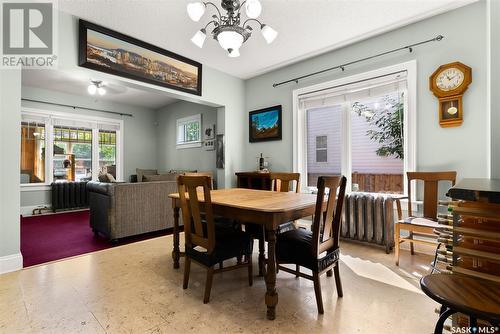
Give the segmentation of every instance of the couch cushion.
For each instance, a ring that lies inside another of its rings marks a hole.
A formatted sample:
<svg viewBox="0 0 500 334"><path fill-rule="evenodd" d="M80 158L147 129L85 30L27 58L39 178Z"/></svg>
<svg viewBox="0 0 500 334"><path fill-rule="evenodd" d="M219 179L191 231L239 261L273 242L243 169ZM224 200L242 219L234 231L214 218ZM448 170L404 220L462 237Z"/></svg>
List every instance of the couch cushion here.
<svg viewBox="0 0 500 334"><path fill-rule="evenodd" d="M158 173L157 169L144 169L136 168L137 178L137 182L142 182L143 180L143 176L146 175L157 175Z"/></svg>
<svg viewBox="0 0 500 334"><path fill-rule="evenodd" d="M167 174L153 175L144 175L143 177L143 181L141 182L163 181L176 181L177 179L178 174L168 173Z"/></svg>

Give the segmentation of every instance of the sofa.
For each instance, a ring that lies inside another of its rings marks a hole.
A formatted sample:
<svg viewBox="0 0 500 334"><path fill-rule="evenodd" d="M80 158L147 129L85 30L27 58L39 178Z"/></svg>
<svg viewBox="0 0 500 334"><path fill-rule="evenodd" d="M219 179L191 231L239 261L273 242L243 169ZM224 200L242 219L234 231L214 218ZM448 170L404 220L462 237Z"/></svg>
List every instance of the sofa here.
<svg viewBox="0 0 500 334"><path fill-rule="evenodd" d="M133 183L108 183L92 181L86 184L89 196L90 216L90 225L94 233L99 233L114 241L123 238L150 232L168 229L173 227L173 212L171 200L168 198L168 194L177 192L177 181L164 181Z"/></svg>

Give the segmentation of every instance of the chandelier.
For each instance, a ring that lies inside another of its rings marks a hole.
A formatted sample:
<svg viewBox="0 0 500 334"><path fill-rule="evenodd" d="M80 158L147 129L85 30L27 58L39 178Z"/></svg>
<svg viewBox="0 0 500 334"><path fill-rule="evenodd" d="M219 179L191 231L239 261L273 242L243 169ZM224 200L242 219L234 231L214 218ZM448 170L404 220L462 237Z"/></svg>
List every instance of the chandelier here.
<svg viewBox="0 0 500 334"><path fill-rule="evenodd" d="M268 44L274 41L278 34L274 29L267 25L262 23L257 19L260 15L262 11L262 6L259 0L245 0L241 4L239 0L221 0L221 7L227 12L226 15L222 15L218 7L213 2L195 2L187 4L187 11L189 16L193 21L198 22L205 13L208 6L213 6L216 10L218 15L211 15L213 20L207 23L204 28L198 31L191 40L198 47L202 48L206 39L207 29L210 25L213 25L212 35L214 39L218 41L221 47L228 52L229 57L238 57L240 54L239 49L247 40L251 35L253 28L246 23L254 22L258 23L262 35ZM244 6L247 18L241 25L240 11Z"/></svg>

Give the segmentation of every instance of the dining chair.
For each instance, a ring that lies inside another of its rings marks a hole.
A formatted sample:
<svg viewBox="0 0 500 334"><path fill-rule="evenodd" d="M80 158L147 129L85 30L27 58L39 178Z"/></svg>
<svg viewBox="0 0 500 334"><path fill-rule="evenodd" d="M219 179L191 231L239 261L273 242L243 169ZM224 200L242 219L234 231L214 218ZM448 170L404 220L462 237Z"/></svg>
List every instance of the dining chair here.
<svg viewBox="0 0 500 334"><path fill-rule="evenodd" d="M216 224L213 212L210 191L210 178L206 176L190 176L180 175L178 179L178 188L185 233L185 265L183 285L183 289L187 289L189 280L191 262L194 261L207 269L205 290L203 303L208 303L214 274L247 267L249 286L253 285L252 268L252 260L253 240L249 234L228 224ZM245 255L245 262L239 262L235 265L223 268L215 269L215 265L233 258L240 258ZM203 197L203 204L198 200Z"/></svg>
<svg viewBox="0 0 500 334"><path fill-rule="evenodd" d="M206 176L210 178L210 188L212 191L215 187L214 183L213 172L187 172L182 175L189 176Z"/></svg>
<svg viewBox="0 0 500 334"><path fill-rule="evenodd" d="M435 230L449 229L451 227L437 223L438 193L438 184L442 181L450 181L453 187L456 181L456 171L444 171L442 172L407 172L408 186L408 218L404 219L399 219L395 226L394 232L395 234L395 253L396 265L399 266L400 244L406 241L410 243L410 249L411 255L414 255L414 243L426 244L430 245L437 246L437 242L420 239L415 239L414 236L420 236L436 238ZM423 217L417 217L413 215L411 191L411 185L414 180L419 180L424 182L423 193L424 193L423 204ZM401 229L409 232L409 237L401 237ZM400 199L396 199L399 212L400 210Z"/></svg>
<svg viewBox="0 0 500 334"><path fill-rule="evenodd" d="M324 313L320 280L321 274L334 272L338 297L343 297L343 293L339 269L339 241L342 210L344 199L347 179L343 176L320 176L317 185L318 191L315 212L311 231L303 229L295 229L279 234L277 238L276 251L277 266L281 270L313 281L318 311L320 315ZM283 264L294 264L299 267L304 267L312 271L311 275L283 266ZM324 210L326 196L326 211ZM325 192L328 187L329 193Z"/></svg>
<svg viewBox="0 0 500 334"><path fill-rule="evenodd" d="M292 190L295 182L295 192L300 193L300 173L276 172L272 172L269 174L270 184L270 190L280 192L288 192ZM265 263L265 229L262 225L247 223L245 229L250 233L251 233L254 239L258 239L259 243L259 256L258 260L259 268L259 275L262 276ZM278 233L281 233L290 230L295 229L295 222L289 222L279 226Z"/></svg>

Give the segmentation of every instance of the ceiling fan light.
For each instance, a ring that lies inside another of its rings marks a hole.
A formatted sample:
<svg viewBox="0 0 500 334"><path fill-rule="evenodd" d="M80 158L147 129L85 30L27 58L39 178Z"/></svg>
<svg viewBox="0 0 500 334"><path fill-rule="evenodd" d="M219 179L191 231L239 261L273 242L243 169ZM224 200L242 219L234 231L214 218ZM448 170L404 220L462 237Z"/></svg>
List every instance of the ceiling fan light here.
<svg viewBox="0 0 500 334"><path fill-rule="evenodd" d="M98 94L102 96L106 94L106 90L102 87L98 87L97 90Z"/></svg>
<svg viewBox="0 0 500 334"><path fill-rule="evenodd" d="M262 6L259 0L247 0L245 4L245 8L247 16L250 18L255 19L259 17L262 11Z"/></svg>
<svg viewBox="0 0 500 334"><path fill-rule="evenodd" d="M278 34L278 32L269 26L264 24L263 23L261 30L261 32L264 38L268 44L271 44L276 38Z"/></svg>
<svg viewBox="0 0 500 334"><path fill-rule="evenodd" d="M88 87L88 89L87 89L89 94L91 95L95 95L97 91L97 89L96 85L92 84L91 83Z"/></svg>
<svg viewBox="0 0 500 334"><path fill-rule="evenodd" d="M192 21L198 22L204 14L205 12L205 4L202 2L195 2L187 4L187 8L188 15Z"/></svg>
<svg viewBox="0 0 500 334"><path fill-rule="evenodd" d="M239 49L231 49L230 51L229 49L229 53L228 56L232 58L236 58L240 56L240 54Z"/></svg>
<svg viewBox="0 0 500 334"><path fill-rule="evenodd" d="M217 36L217 39L221 47L226 50L232 49L235 50L239 50L244 41L244 37L239 33L231 30L221 31Z"/></svg>
<svg viewBox="0 0 500 334"><path fill-rule="evenodd" d="M193 36L191 40L193 43L194 44L200 48L202 48L204 44L206 37L206 33L205 29L203 29L198 31L197 31L195 35Z"/></svg>

